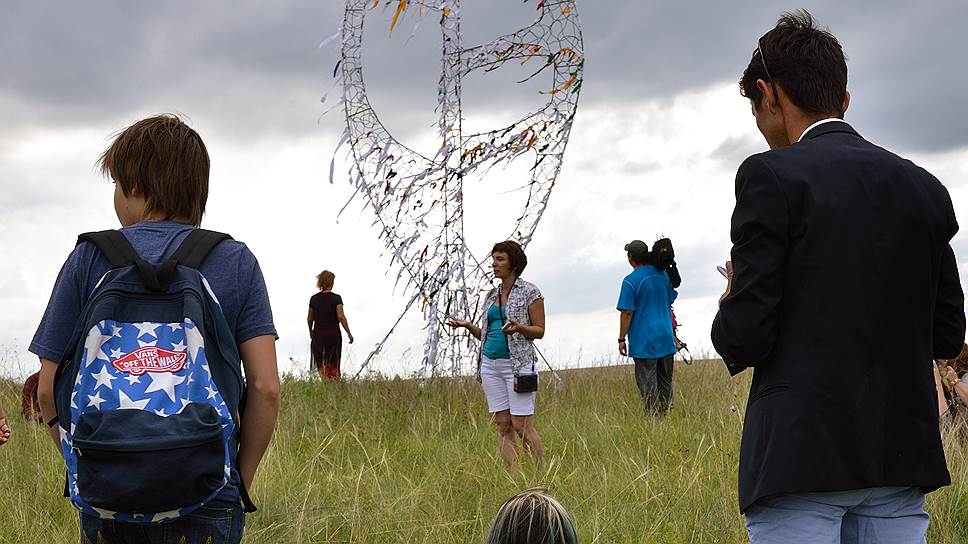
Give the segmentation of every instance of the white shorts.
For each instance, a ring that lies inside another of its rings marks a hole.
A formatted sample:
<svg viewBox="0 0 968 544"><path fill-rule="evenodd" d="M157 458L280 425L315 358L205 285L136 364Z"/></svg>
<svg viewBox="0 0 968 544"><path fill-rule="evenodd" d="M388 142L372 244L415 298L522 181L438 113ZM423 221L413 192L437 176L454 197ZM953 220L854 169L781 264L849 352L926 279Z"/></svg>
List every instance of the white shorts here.
<svg viewBox="0 0 968 544"><path fill-rule="evenodd" d="M510 414L514 416L530 416L534 414L536 392L522 393L515 392L513 388L514 376L510 359L500 359L492 360L484 355L480 371L481 375L481 381L487 400L489 412L494 413L505 410L510 410Z"/></svg>

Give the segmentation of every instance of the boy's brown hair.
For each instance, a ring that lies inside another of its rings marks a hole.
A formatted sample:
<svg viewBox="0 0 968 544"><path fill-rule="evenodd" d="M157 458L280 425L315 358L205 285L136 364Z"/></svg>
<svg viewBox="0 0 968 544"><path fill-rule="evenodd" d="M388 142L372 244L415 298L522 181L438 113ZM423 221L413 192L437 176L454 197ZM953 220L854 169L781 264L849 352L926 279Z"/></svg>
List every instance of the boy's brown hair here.
<svg viewBox="0 0 968 544"><path fill-rule="evenodd" d="M146 203L145 213L162 212L165 219L181 218L186 219L196 226L200 225L207 201L210 165L210 159L205 145L200 136L175 114L162 114L138 121L120 132L98 160L101 173L110 177L119 184L124 195L128 196L136 186L143 195Z"/></svg>

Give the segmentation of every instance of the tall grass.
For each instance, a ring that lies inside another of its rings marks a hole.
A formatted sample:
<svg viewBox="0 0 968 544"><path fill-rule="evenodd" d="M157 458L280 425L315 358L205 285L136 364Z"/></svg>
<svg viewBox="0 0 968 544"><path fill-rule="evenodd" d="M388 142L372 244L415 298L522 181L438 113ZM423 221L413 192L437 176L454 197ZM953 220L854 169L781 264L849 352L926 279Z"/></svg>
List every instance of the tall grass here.
<svg viewBox="0 0 968 544"><path fill-rule="evenodd" d="M630 366L566 371L564 388L555 388L550 377L543 374L536 421L548 454L543 470L525 462L520 471L510 472L501 467L493 428L479 385L471 379L428 382L422 390L408 380L371 380L349 383L285 380L279 425L251 493L260 510L247 518L246 543L335 542L480 543L498 506L511 494L532 486L546 486L574 516L581 542L733 543L746 541L743 521L737 510L736 487L737 454L749 378L730 379L718 361L676 367L674 409L666 418L644 417ZM62 496L63 469L44 429L24 424L16 413L19 393L15 384L0 381L0 394L15 432L10 443L0 449L0 542L77 542L75 514ZM929 495L928 508L932 516L930 543L968 543L968 451L951 436L946 441L954 485Z"/></svg>

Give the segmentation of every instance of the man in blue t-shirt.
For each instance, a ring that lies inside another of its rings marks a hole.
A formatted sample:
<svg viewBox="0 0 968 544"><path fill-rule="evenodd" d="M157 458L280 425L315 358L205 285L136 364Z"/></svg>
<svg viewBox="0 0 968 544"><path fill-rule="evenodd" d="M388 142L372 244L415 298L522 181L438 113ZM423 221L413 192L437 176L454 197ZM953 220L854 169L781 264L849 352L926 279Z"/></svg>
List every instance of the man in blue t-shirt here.
<svg viewBox="0 0 968 544"><path fill-rule="evenodd" d="M672 399L673 356L676 350L671 317L671 306L677 295L667 274L651 265L648 245L640 240L634 240L625 246L629 263L634 270L624 278L617 305L620 315L619 351L622 356L631 356L635 364L635 378L647 414L663 414L669 409Z"/></svg>
<svg viewBox="0 0 968 544"><path fill-rule="evenodd" d="M271 438L278 412L279 386L275 348L276 335L265 282L257 260L244 243L226 239L214 247L200 267L234 335L242 361L247 386L246 409L241 420L238 449L230 451L232 464L229 481L213 501L185 516L161 525L143 525L106 520L81 513L80 518L81 542L132 542L161 541L166 535L180 535L185 544L219 541L234 544L240 543L245 522L240 492L242 484L250 490L256 471ZM142 259L156 266L171 255L201 221L208 195L209 158L202 139L177 116L163 115L141 120L120 133L101 157L102 171L115 181L114 207L124 235ZM81 312L100 278L111 268L108 261L90 241L76 246L59 272L45 313L28 349L41 359L38 398L44 420L48 421L55 446L60 451L53 396L54 377L69 348L70 337Z"/></svg>

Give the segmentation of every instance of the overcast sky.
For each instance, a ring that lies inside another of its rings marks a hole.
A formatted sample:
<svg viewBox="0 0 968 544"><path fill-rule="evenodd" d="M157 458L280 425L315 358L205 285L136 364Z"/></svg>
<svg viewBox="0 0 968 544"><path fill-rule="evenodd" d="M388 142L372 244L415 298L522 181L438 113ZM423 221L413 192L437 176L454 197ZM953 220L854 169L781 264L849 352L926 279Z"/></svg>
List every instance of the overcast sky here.
<svg viewBox="0 0 968 544"><path fill-rule="evenodd" d="M337 110L320 118L336 96L332 75L339 54L333 46L316 47L340 25L343 2L326 0L257 2L6 2L0 24L0 306L0 373L20 374L36 367L26 348L43 311L57 272L80 232L116 227L111 186L92 166L113 132L142 117L168 110L184 114L207 142L213 165L206 228L228 232L251 247L264 269L279 335L278 350L283 369L304 368L308 350L304 315L316 272L333 269L357 343L345 351L344 370L353 372L405 303L393 288L368 211L352 205L337 223L336 214L353 192L345 177L345 154L338 155L336 184L328 184L329 161L345 122ZM961 97L968 83L963 57L968 41L962 29L968 10L964 2L692 2L603 0L578 2L585 47L585 80L564 168L530 249L527 277L544 291L548 313L546 350L560 366L587 364L612 356L618 324L614 305L621 278L629 270L621 246L635 237L651 242L662 233L674 239L684 280L677 306L683 339L699 350L709 349L709 327L723 283L713 268L729 255L728 227L735 170L746 156L767 149L735 84L757 41L783 10L805 7L838 36L848 56L851 105L846 117L863 136L928 168L950 188L959 218L968 202L968 111ZM364 77L377 115L398 139L417 150L433 148L440 40L437 18L409 12L388 37L392 6L368 14L364 44ZM487 130L522 116L541 103L542 78L516 86L525 69L510 68L468 76L463 83L465 127ZM527 25L534 17L534 0L462 0L462 27L467 48ZM510 230L487 219L517 205L514 196L498 195L487 181L468 189L468 228L478 254ZM375 369L404 375L419 366L420 318L414 314L401 328ZM954 243L963 273L968 265L968 236L959 234ZM502 183L525 175L527 164L491 173Z"/></svg>

